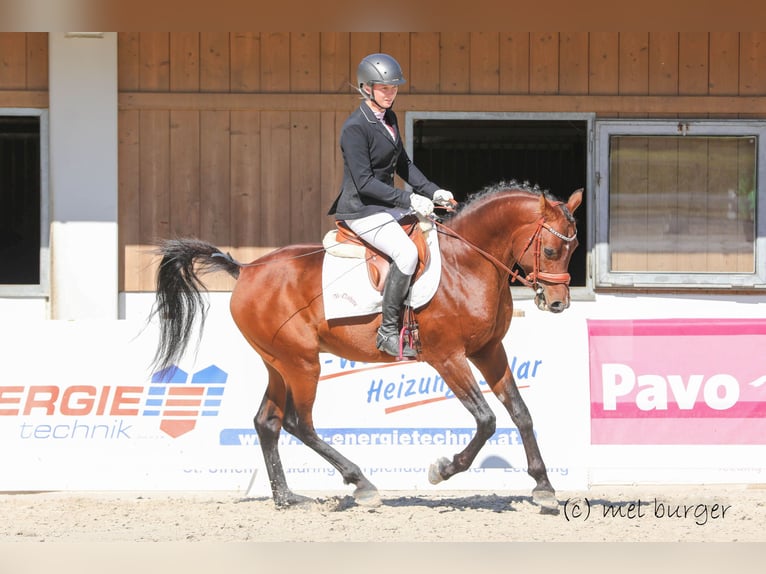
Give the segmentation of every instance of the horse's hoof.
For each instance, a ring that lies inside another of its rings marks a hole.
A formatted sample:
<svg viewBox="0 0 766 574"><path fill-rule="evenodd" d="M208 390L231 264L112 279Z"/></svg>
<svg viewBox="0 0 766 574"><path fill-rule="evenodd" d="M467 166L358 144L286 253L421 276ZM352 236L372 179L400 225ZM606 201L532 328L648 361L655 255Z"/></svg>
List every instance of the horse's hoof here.
<svg viewBox="0 0 766 574"><path fill-rule="evenodd" d="M431 484L438 484L445 479L441 473L441 469L447 466L450 462L446 457L439 458L435 463L430 465L428 475L428 479Z"/></svg>
<svg viewBox="0 0 766 574"><path fill-rule="evenodd" d="M359 488L354 491L354 499L358 505L371 508L381 506L382 501L378 491L374 488L360 489Z"/></svg>
<svg viewBox="0 0 766 574"><path fill-rule="evenodd" d="M543 490L533 491L533 502L540 506L540 514L547 514L556 515L560 513L559 503L555 496L554 492Z"/></svg>
<svg viewBox="0 0 766 574"><path fill-rule="evenodd" d="M312 498L292 493L287 496L274 500L277 509L288 509L308 505L317 502Z"/></svg>

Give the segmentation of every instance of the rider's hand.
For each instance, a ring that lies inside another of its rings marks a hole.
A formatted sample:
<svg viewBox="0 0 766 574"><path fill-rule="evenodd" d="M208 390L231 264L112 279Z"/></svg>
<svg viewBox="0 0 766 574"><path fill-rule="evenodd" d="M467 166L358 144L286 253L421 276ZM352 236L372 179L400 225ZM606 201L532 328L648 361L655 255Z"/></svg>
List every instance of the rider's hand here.
<svg viewBox="0 0 766 574"><path fill-rule="evenodd" d="M426 218L433 212L434 206L433 202L426 197L415 193L410 194L411 208L422 217Z"/></svg>
<svg viewBox="0 0 766 574"><path fill-rule="evenodd" d="M433 193L433 202L439 205L445 206L449 206L454 199L453 194L449 191L443 189L439 189Z"/></svg>

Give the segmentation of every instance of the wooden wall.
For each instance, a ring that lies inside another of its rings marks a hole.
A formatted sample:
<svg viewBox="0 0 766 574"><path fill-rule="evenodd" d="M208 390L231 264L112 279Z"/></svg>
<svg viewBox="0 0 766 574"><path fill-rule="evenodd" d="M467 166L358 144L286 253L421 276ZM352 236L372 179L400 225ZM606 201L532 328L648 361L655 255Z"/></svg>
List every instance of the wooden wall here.
<svg viewBox="0 0 766 574"><path fill-rule="evenodd" d="M48 106L47 90L48 86L48 34L43 33L3 32L0 35L0 107L20 107L43 108Z"/></svg>
<svg viewBox="0 0 766 574"><path fill-rule="evenodd" d="M153 239L188 234L211 240L246 261L275 246L298 242L316 242L332 223L324 214L336 193L343 169L336 142L342 122L359 101L349 85L355 81L356 65L364 55L382 50L398 58L409 81L401 88L396 110L596 112L603 116L658 117L676 116L727 117L766 113L761 96L766 95L766 33L427 33L120 33L119 38L120 137L120 227L124 258L124 290L151 290L154 266L143 252Z"/></svg>
<svg viewBox="0 0 766 574"><path fill-rule="evenodd" d="M121 255L121 291L152 290L155 260L147 253L155 239L190 234L213 242L246 261L278 245L319 240L332 223L324 214L337 191L343 166L336 146L340 125L359 102L351 87L357 64L364 55L382 50L398 58L409 81L401 88L396 110L452 111L593 112L602 117L766 117L766 32L681 33L541 32L527 33L459 32L365 33L119 33L119 220ZM0 33L0 106L47 107L47 34Z"/></svg>

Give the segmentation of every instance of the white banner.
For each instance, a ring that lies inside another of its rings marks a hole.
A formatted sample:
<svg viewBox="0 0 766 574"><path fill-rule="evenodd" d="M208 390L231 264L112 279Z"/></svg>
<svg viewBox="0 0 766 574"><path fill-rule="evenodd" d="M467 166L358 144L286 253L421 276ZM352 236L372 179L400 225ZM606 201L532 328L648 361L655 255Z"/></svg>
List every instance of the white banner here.
<svg viewBox="0 0 766 574"><path fill-rule="evenodd" d="M266 371L258 355L246 344L228 315L227 298L216 298L198 349L192 348L166 382L147 372L157 338L155 327L144 328L142 321L46 321L2 326L0 341L6 358L0 383L0 429L4 458L0 490L233 490L268 496L270 492L253 420L265 389ZM434 487L427 480L428 466L439 458L458 454L476 430L473 419L431 367L422 363L379 365L353 363L331 355L322 355L322 372L314 414L318 434L357 464L380 490L529 490L535 483L526 473L526 456L510 416L476 373L488 401L497 414L497 431L480 453L470 470ZM564 330L555 328L556 316L535 313L535 317L515 318L506 342L510 364L535 424L535 431L555 489L586 488L589 432L586 335L574 347L564 340ZM297 491L328 490L351 493L333 467L300 442L283 432L281 453L289 485ZM580 363L579 375L575 376L572 366Z"/></svg>

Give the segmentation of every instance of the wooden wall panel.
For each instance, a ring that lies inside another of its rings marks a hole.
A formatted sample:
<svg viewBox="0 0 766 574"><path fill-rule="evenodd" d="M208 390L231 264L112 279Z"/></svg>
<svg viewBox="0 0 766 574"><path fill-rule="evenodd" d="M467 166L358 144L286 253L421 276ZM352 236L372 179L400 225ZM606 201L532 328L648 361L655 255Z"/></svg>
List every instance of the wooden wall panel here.
<svg viewBox="0 0 766 574"><path fill-rule="evenodd" d="M321 121L319 112L292 112L290 116L291 127L290 138L290 184L287 192L290 198L289 210L281 212L276 221L290 229L289 243L304 243L317 242L321 236L324 215L329 205L322 205L321 180Z"/></svg>
<svg viewBox="0 0 766 574"><path fill-rule="evenodd" d="M439 34L434 32L418 32L411 35L411 52L408 81L410 93L429 93L438 92L440 88L440 62L439 45L440 41ZM357 58L357 64L361 58Z"/></svg>
<svg viewBox="0 0 766 574"><path fill-rule="evenodd" d="M259 192L261 199L260 214L260 245L278 246L290 244L291 232L289 222L292 208L297 206L299 199L291 197L290 188L291 173L290 156L291 135L290 120L290 112L277 112L269 111L261 113L261 153L260 162L262 167Z"/></svg>
<svg viewBox="0 0 766 574"><path fill-rule="evenodd" d="M337 142L342 124L359 101L353 91L359 59L370 53L384 51L397 57L407 78L396 107L402 121L407 110L484 111L593 111L601 116L651 117L695 115L725 117L757 113L766 118L766 76L766 43L763 33L483 33L453 32L203 33L122 33L118 34L120 191L121 290L152 290L156 262L146 251L157 238L193 233L231 252L239 260L249 261L279 245L316 240L334 224L326 212L338 192L344 166ZM29 101L29 90L42 90L47 84L47 34L1 35L0 57L9 63L0 75L0 101ZM230 279L218 275L210 277L212 289L230 289ZM627 255L626 266L635 267L635 255ZM641 177L639 171L622 177Z"/></svg>
<svg viewBox="0 0 766 574"><path fill-rule="evenodd" d="M705 32L682 32L679 36L679 95L707 95L709 90L709 35Z"/></svg>
<svg viewBox="0 0 766 574"><path fill-rule="evenodd" d="M118 211L119 215L118 238L120 249L118 279L121 291L127 285L137 285L143 272L141 255L136 247L141 245L140 224L139 216L140 210L140 156L139 121L141 112L133 110L118 112Z"/></svg>
<svg viewBox="0 0 766 574"><path fill-rule="evenodd" d="M535 32L530 34L530 93L551 94L558 92L559 84L559 34L554 32Z"/></svg>
<svg viewBox="0 0 766 574"><path fill-rule="evenodd" d="M766 70L764 64L766 60L766 32L740 32L740 76L739 95L747 95L762 94L766 93Z"/></svg>
<svg viewBox="0 0 766 574"><path fill-rule="evenodd" d="M230 87L232 92L256 92L260 90L260 56L261 52L260 41L260 33L252 33L239 32L231 33L229 50L230 56Z"/></svg>
<svg viewBox="0 0 766 574"><path fill-rule="evenodd" d="M134 92L140 90L140 52L141 34L136 32L120 32L118 35L118 90L122 92Z"/></svg>
<svg viewBox="0 0 766 574"><path fill-rule="evenodd" d="M737 95L739 90L739 34L735 32L709 32L709 95Z"/></svg>
<svg viewBox="0 0 766 574"><path fill-rule="evenodd" d="M499 90L499 32L470 32L470 92L477 94L497 94Z"/></svg>
<svg viewBox="0 0 766 574"><path fill-rule="evenodd" d="M226 251L230 250L232 244L231 235L232 216L231 209L231 123L229 111L204 111L200 113L199 203L199 237L204 238ZM226 274L210 274L205 281L210 290L229 290L233 288L234 280Z"/></svg>
<svg viewBox="0 0 766 574"><path fill-rule="evenodd" d="M349 56L350 44L348 32L327 32L320 35L320 64L321 68L320 81L320 88L322 92L337 93L346 93L356 83L356 67ZM354 70L349 72L352 65Z"/></svg>
<svg viewBox="0 0 766 574"><path fill-rule="evenodd" d="M139 57L139 89L146 91L165 92L170 90L170 34L162 32L142 32L140 36Z"/></svg>
<svg viewBox="0 0 766 574"><path fill-rule="evenodd" d="M170 33L169 41L170 61L169 65L170 73L170 91L176 91L187 92L200 90L200 34L196 32L189 32L179 33Z"/></svg>
<svg viewBox="0 0 766 574"><path fill-rule="evenodd" d="M200 53L199 58L200 65L199 78L199 87L202 92L227 92L231 90L230 80L232 75L230 66L231 58L230 34L222 32L204 32L199 34Z"/></svg>
<svg viewBox="0 0 766 574"><path fill-rule="evenodd" d="M568 32L560 34L560 83L559 90L561 94L587 94L589 90L589 73L593 68L592 58L589 58L589 34L584 32Z"/></svg>
<svg viewBox="0 0 766 574"><path fill-rule="evenodd" d="M331 112L321 112L320 138L319 142L320 150L320 182L321 188L320 199L321 231L322 235L334 227L333 219L326 214L339 192L343 174L343 163L338 142L341 128L348 114L344 112Z"/></svg>
<svg viewBox="0 0 766 574"><path fill-rule="evenodd" d="M678 95L678 33L670 32L651 32L649 36L649 93L656 95Z"/></svg>
<svg viewBox="0 0 766 574"><path fill-rule="evenodd" d="M156 259L145 251L161 239L171 237L170 228L170 144L169 111L145 111L140 113L139 126L140 138L139 161L139 199L140 205L138 213L124 215L128 217L137 217L139 226L139 244L137 248L139 252L141 273L132 287L139 290L149 291L153 290L154 269L152 265Z"/></svg>
<svg viewBox="0 0 766 574"><path fill-rule="evenodd" d="M231 202L230 198L231 182L231 142L230 113L226 111L202 111L200 115L200 185L200 193L199 236L205 238L217 245L231 245Z"/></svg>
<svg viewBox="0 0 766 574"><path fill-rule="evenodd" d="M261 90L265 92L290 92L290 35L286 33L261 33Z"/></svg>
<svg viewBox="0 0 766 574"><path fill-rule="evenodd" d="M0 89L12 90L10 89L22 90L27 88L26 79L27 63L26 34L19 32L0 33Z"/></svg>
<svg viewBox="0 0 766 574"><path fill-rule="evenodd" d="M645 95L649 93L649 85L648 81L649 71L649 34L645 32L622 32L619 36L618 60L619 64L617 93L625 95Z"/></svg>
<svg viewBox="0 0 766 574"><path fill-rule="evenodd" d="M200 138L199 111L175 110L170 112L170 222L169 229L172 237L189 235L200 236L200 188L199 175L200 155L199 144Z"/></svg>
<svg viewBox="0 0 766 574"><path fill-rule="evenodd" d="M47 90L48 86L48 33L26 33L27 44L26 48L27 61L26 84L26 89L31 90Z"/></svg>
<svg viewBox="0 0 766 574"><path fill-rule="evenodd" d="M619 71L620 67L619 50L619 34L611 32L590 33L590 42L588 54L589 69L588 74L588 94L613 94L619 92Z"/></svg>
<svg viewBox="0 0 766 574"><path fill-rule="evenodd" d="M441 93L470 93L470 49L471 35L467 32L445 32L440 34L440 59L439 63L440 73L440 83Z"/></svg>
<svg viewBox="0 0 766 574"><path fill-rule="evenodd" d="M290 77L290 92L319 92L321 84L320 77L321 72L320 61L320 34L316 32L310 33L303 32L290 34L290 67L289 71Z"/></svg>
<svg viewBox="0 0 766 574"><path fill-rule="evenodd" d="M500 79L499 91L503 94L526 94L530 92L530 34L526 32L517 32L501 35L499 45L500 63L499 67Z"/></svg>
<svg viewBox="0 0 766 574"><path fill-rule="evenodd" d="M48 87L48 33L0 32L0 93L5 92L14 92L10 101L0 101L0 106L17 107L47 107L47 99L41 98L40 92L47 91Z"/></svg>
<svg viewBox="0 0 766 574"><path fill-rule="evenodd" d="M247 248L264 245L260 238L261 186L261 170L260 114L256 111L231 111L231 125L230 152L231 156L230 175L231 186L230 193L230 246L246 249L243 260L250 260L254 255L253 250L247 251Z"/></svg>

